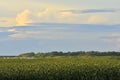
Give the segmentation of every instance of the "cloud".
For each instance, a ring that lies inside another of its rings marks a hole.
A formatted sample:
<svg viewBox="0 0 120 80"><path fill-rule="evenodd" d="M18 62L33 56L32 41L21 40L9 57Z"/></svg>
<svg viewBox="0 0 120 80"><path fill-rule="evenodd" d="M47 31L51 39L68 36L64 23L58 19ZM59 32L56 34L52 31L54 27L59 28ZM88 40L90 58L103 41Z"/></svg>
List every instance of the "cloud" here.
<svg viewBox="0 0 120 80"><path fill-rule="evenodd" d="M106 17L99 15L92 15L88 17L87 22L87 23L92 24L103 24L108 22L106 21L108 21Z"/></svg>
<svg viewBox="0 0 120 80"><path fill-rule="evenodd" d="M110 17L107 15L109 14L101 14L104 13L113 13L120 11L119 9L90 9L76 10L72 9L74 10L68 10L70 9L66 10L60 10L59 15L58 13L57 19L61 22L77 23L92 24L111 24L114 22L112 21L111 21ZM108 15L112 15L112 14L111 14ZM114 15L116 14L113 14L113 16Z"/></svg>
<svg viewBox="0 0 120 80"><path fill-rule="evenodd" d="M69 23L74 23L78 22L77 19L80 15L78 14L74 14L71 12L59 12L56 16L56 18L58 22Z"/></svg>
<svg viewBox="0 0 120 80"><path fill-rule="evenodd" d="M48 15L50 11L47 7L46 9L44 9L40 12L37 13L38 18L39 17L43 17Z"/></svg>
<svg viewBox="0 0 120 80"><path fill-rule="evenodd" d="M79 37L75 36L76 34L76 32L67 31L70 29L68 27L64 27L68 25L66 24L67 25L61 24L56 24L58 23L55 24L43 24L26 27L16 27L16 30L12 29L8 30L11 32L15 32L14 31L16 32L8 36L11 38L18 39L33 39L44 40L42 39L49 40L57 40L60 39L58 40L65 39L70 39L73 34L77 39Z"/></svg>
<svg viewBox="0 0 120 80"><path fill-rule="evenodd" d="M102 39L111 40L109 41L114 40L115 40L120 38L120 33L112 33L106 36L100 38Z"/></svg>
<svg viewBox="0 0 120 80"><path fill-rule="evenodd" d="M8 29L8 32L18 32L14 29Z"/></svg>
<svg viewBox="0 0 120 80"><path fill-rule="evenodd" d="M0 32L3 32L1 29Z"/></svg>
<svg viewBox="0 0 120 80"><path fill-rule="evenodd" d="M120 11L120 9L86 9L82 10L61 10L61 12L70 12L76 14L84 14L87 13L85 14L90 13L112 13Z"/></svg>
<svg viewBox="0 0 120 80"><path fill-rule="evenodd" d="M109 43L113 44L118 48L120 48L120 37L115 39L109 40Z"/></svg>
<svg viewBox="0 0 120 80"><path fill-rule="evenodd" d="M57 40L57 39L63 39L68 37L70 37L71 34L65 34L63 35L63 33L62 32L56 32L54 31L54 32L51 31L25 31L23 32L22 31L17 33L19 33L12 34L8 36L12 38L15 38L15 39L29 39L29 38L32 38L32 39L46 39L46 40ZM55 33L54 32L55 32ZM56 34L55 34L56 33ZM59 37L58 37L59 36Z"/></svg>
<svg viewBox="0 0 120 80"><path fill-rule="evenodd" d="M73 12L61 12L58 14L58 18L65 18L65 19L69 18L69 19L74 17L78 15L71 13Z"/></svg>
<svg viewBox="0 0 120 80"><path fill-rule="evenodd" d="M72 23L76 22L77 19L75 18L79 16L79 14L74 14L71 12L63 12L59 11L62 9L55 10L51 8L47 8L45 9L44 9L38 12L35 16L38 17L40 23L41 22L46 22L50 23L48 22L56 23L54 22L60 23L58 22L63 23Z"/></svg>
<svg viewBox="0 0 120 80"><path fill-rule="evenodd" d="M111 36L119 36L120 38L120 33L112 33Z"/></svg>
<svg viewBox="0 0 120 80"><path fill-rule="evenodd" d="M15 25L15 19L11 17L10 18L8 17L0 17L0 27L10 27Z"/></svg>
<svg viewBox="0 0 120 80"><path fill-rule="evenodd" d="M49 32L43 31L37 31L31 30L33 31L18 31L18 32L8 36L10 37L18 39L22 39L31 38L37 38L35 39L42 37L39 35L42 35L47 33Z"/></svg>
<svg viewBox="0 0 120 80"><path fill-rule="evenodd" d="M14 31L14 28L18 32L14 32L11 34L7 35L10 39L19 40L37 40L41 41L44 40L53 41L51 40L56 41L64 41L75 40L79 41L84 40L82 41L87 40L89 42L91 40L98 40L99 45L101 45L100 41L101 42L105 42L102 44L107 45L107 44L109 45L113 45L111 46L118 49L120 45L119 29L120 29L118 26L114 25L103 25L93 24L95 25L91 24L71 24L57 23L59 24L55 23L36 23L36 24L35 26L35 22L32 26L20 27L15 27L10 29L12 30L9 31ZM105 39L99 39L99 37L104 36L108 37L108 35L107 34L112 31L112 32L117 30L114 28L118 28L118 33L115 33L109 34L111 38ZM115 38L112 38L113 37Z"/></svg>
<svg viewBox="0 0 120 80"><path fill-rule="evenodd" d="M102 37L102 39L109 43L114 45L118 48L120 48L120 33L112 33L107 36Z"/></svg>
<svg viewBox="0 0 120 80"><path fill-rule="evenodd" d="M46 7L48 8L42 9L44 10L38 11L39 12L35 13L36 21L41 22L57 22L57 16L58 18L57 12L58 14L59 10L55 10L57 9Z"/></svg>
<svg viewBox="0 0 120 80"><path fill-rule="evenodd" d="M4 23L9 21L5 20L0 20L0 22Z"/></svg>
<svg viewBox="0 0 120 80"><path fill-rule="evenodd" d="M29 23L32 22L30 18L29 20L29 17L30 11L26 9L27 10L25 10L17 15L16 20L17 23L15 24L18 26L23 26L27 24L25 23Z"/></svg>
<svg viewBox="0 0 120 80"><path fill-rule="evenodd" d="M28 36L26 34L18 33L10 35L9 36L9 37L19 39L26 38Z"/></svg>

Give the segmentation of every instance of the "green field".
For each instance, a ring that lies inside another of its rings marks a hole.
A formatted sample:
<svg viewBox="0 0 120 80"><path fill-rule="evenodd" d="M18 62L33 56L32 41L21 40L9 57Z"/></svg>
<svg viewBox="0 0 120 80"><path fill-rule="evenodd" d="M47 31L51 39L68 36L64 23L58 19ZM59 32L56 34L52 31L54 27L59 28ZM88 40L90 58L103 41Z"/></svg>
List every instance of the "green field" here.
<svg viewBox="0 0 120 80"><path fill-rule="evenodd" d="M66 57L68 58L50 58L32 59L0 59L0 80L120 80L120 58L104 57L86 57L72 58Z"/></svg>

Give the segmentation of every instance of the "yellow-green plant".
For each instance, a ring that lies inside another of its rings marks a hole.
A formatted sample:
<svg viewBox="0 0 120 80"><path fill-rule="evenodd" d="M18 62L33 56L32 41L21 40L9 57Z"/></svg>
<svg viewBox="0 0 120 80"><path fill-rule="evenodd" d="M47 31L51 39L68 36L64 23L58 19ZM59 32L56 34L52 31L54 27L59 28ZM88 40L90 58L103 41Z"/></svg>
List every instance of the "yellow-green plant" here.
<svg viewBox="0 0 120 80"><path fill-rule="evenodd" d="M52 58L34 59L0 59L0 80L120 80L120 60L116 58L104 57L93 57L95 58L87 57L82 57L78 58Z"/></svg>

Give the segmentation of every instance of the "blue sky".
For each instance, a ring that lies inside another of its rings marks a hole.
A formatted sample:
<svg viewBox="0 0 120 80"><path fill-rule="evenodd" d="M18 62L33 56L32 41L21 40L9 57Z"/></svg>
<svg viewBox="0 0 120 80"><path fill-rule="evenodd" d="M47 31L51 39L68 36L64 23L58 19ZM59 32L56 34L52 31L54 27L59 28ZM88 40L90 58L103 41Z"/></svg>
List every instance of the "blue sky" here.
<svg viewBox="0 0 120 80"><path fill-rule="evenodd" d="M0 55L17 55L21 53L34 51L32 52L38 52L59 51L89 51L93 50L98 51L119 51L120 45L120 4L119 6L120 2L119 0L111 0L107 1L101 0L100 1L94 0L84 0L86 1L78 0L79 1L71 0L26 0L28 1L22 0L10 0L4 1L6 0L1 0L0 5Z"/></svg>

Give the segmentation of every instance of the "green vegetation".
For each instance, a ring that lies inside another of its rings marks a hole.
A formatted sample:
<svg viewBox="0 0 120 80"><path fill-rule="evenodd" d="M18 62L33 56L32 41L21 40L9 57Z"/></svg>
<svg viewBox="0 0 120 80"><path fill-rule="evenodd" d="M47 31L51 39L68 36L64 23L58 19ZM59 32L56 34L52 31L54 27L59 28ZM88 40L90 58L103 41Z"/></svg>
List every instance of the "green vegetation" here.
<svg viewBox="0 0 120 80"><path fill-rule="evenodd" d="M19 57L34 57L35 55L35 53L34 52L30 52L28 53L20 54Z"/></svg>
<svg viewBox="0 0 120 80"><path fill-rule="evenodd" d="M119 57L115 58L117 57L79 57L75 58L66 57L62 58L50 58L32 59L0 59L0 80L120 80L120 59Z"/></svg>
<svg viewBox="0 0 120 80"><path fill-rule="evenodd" d="M74 57L87 56L93 56L91 57L96 56L120 56L120 52L113 52L115 51L111 52L105 52L91 51L85 52L85 51L71 52L60 52L55 51L51 52L44 53L38 52L39 53L30 52L21 54L17 57L32 57L36 58L47 57Z"/></svg>

